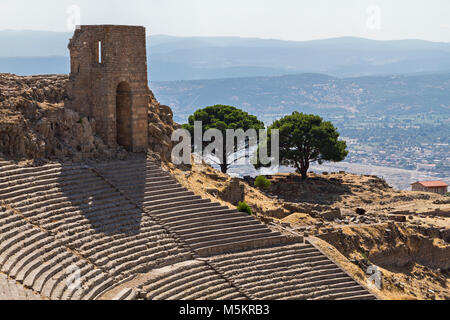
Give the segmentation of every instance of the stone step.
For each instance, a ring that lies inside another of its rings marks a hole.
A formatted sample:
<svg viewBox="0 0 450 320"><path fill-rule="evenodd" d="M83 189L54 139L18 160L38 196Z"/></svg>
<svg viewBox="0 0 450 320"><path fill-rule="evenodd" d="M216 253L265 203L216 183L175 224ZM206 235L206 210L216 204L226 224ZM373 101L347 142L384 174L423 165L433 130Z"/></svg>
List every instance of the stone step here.
<svg viewBox="0 0 450 320"><path fill-rule="evenodd" d="M100 226L113 223L115 221L117 222L123 219L137 219L142 217L142 213L136 209L134 205L130 205L124 204L122 208L121 207L111 206L107 204L108 206L101 207L83 215L83 210L76 210L79 208L66 207L67 210L58 214L53 217L47 217L40 219L33 219L46 228L50 228L55 229L59 227L63 230L72 227L68 225L74 224L77 225L88 224L92 227Z"/></svg>
<svg viewBox="0 0 450 320"><path fill-rule="evenodd" d="M337 276L334 274L327 275L325 276L315 277L313 272L306 274L301 274L289 280L278 278L273 278L270 282L262 283L256 283L255 286L251 285L246 286L247 292L254 295L256 297L262 299L274 300L291 299L301 299L304 295L320 289L320 287L346 283L350 283L354 284L354 281L350 279L345 275Z"/></svg>
<svg viewBox="0 0 450 320"><path fill-rule="evenodd" d="M237 301L241 300L246 300L248 299L241 295L242 294L236 291L234 289L233 292L229 294L227 294L222 297L221 296L221 300L226 301L236 300Z"/></svg>
<svg viewBox="0 0 450 320"><path fill-rule="evenodd" d="M5 260L0 261L0 266L3 272L12 275L12 270L18 262L20 262L29 252L37 249L36 245L45 245L49 243L49 239L47 234L40 232L36 232L35 234L29 237L25 240L19 243L8 248L4 253Z"/></svg>
<svg viewBox="0 0 450 320"><path fill-rule="evenodd" d="M164 172L160 169L151 169L153 170L148 170L144 172L137 172L132 170L128 171L122 171L111 173L105 174L105 177L114 181L118 182L123 180L127 181L127 178L134 177L136 180L136 182L146 181L150 182L153 181L153 178L164 177L172 177L166 172Z"/></svg>
<svg viewBox="0 0 450 320"><path fill-rule="evenodd" d="M93 214L93 209L102 210L118 207L122 205L130 206L132 204L127 200L114 193L109 193L109 195L102 196L98 198L92 198L86 197L84 201L80 202L62 201L56 204L44 207L23 213L28 217L40 219L44 219L66 213L68 209L75 208L79 211L79 210L83 210L83 215L89 214Z"/></svg>
<svg viewBox="0 0 450 320"><path fill-rule="evenodd" d="M210 301L217 300L236 300L237 298L242 297L240 293L234 288L228 285L226 285L221 289L217 289L202 296L199 299Z"/></svg>
<svg viewBox="0 0 450 320"><path fill-rule="evenodd" d="M190 210L195 210L212 209L212 208L216 209L220 207L223 207L218 203L213 202L206 200L195 204L175 207L167 208L153 209L152 208L151 213L159 216L175 214L182 213L187 212L185 213L194 212Z"/></svg>
<svg viewBox="0 0 450 320"><path fill-rule="evenodd" d="M243 269L246 269L254 267L261 267L262 264L265 267L269 267L274 262L278 267L280 263L292 264L299 261L299 259L315 257L319 257L323 258L323 256L316 252L298 252L292 253L287 252L285 253L280 251L279 255L267 256L263 258L249 254L248 259L236 259L219 262L214 261L214 265L220 268L224 271L235 268L237 266ZM322 260L328 261L326 258Z"/></svg>
<svg viewBox="0 0 450 320"><path fill-rule="evenodd" d="M168 193L172 193L179 192L188 191L187 189L178 185L172 185L174 186L164 187L158 188L158 190L146 192L141 195L144 197L158 195Z"/></svg>
<svg viewBox="0 0 450 320"><path fill-rule="evenodd" d="M143 201L143 204L148 207L152 207L157 208L162 206L163 207L170 207L171 205L178 206L176 205L181 205L183 203L190 204L191 201L199 200L203 200L201 197L193 194L188 194L190 195L179 196L169 199L161 199L157 200Z"/></svg>
<svg viewBox="0 0 450 320"><path fill-rule="evenodd" d="M180 191L176 192L168 192L160 193L159 195L145 196L142 199L144 204L150 203L154 203L158 201L158 200L162 200L168 202L172 201L172 199L176 199L182 197L197 197L199 196L195 196L193 192L187 191Z"/></svg>
<svg viewBox="0 0 450 320"><path fill-rule="evenodd" d="M164 181L152 183L147 183L143 185L139 185L132 182L128 185L124 186L117 184L122 191L129 197L133 199L139 200L143 198L145 194L155 192L160 192L160 190L166 189L177 188L181 186L174 181Z"/></svg>
<svg viewBox="0 0 450 320"><path fill-rule="evenodd" d="M112 235L120 233L128 234L132 235L138 233L140 225L135 221L131 221L127 220L126 222L119 225L111 224L113 225L106 225L95 229L87 225L82 225L75 227L70 228L65 230L58 233L58 238L69 242L82 239L86 237L89 237L95 234Z"/></svg>
<svg viewBox="0 0 450 320"><path fill-rule="evenodd" d="M134 294L134 290L131 288L125 288L117 294L112 300L128 300L126 299Z"/></svg>
<svg viewBox="0 0 450 320"><path fill-rule="evenodd" d="M82 287L83 289L87 286L86 282L92 272L101 273L98 269L93 269L93 266L89 264L84 260L80 260L75 264L79 269L79 283L80 287L77 287L77 283L75 278L71 277L71 272L66 272L69 270L64 270L61 276L54 287L51 294L51 300L69 300L70 297L74 290Z"/></svg>
<svg viewBox="0 0 450 320"><path fill-rule="evenodd" d="M26 250L23 250L23 254L17 258L16 264L11 266L12 267L9 272L10 275L22 281L24 278L28 269L25 268L34 261L36 261L40 256L46 252L46 250L51 250L55 245L55 239L52 237L46 237L41 241L29 246Z"/></svg>
<svg viewBox="0 0 450 320"><path fill-rule="evenodd" d="M173 185L179 186L179 184L171 178L165 178L158 181L153 181L145 182L145 184L137 184L130 180L130 184L123 184L123 182L118 182L118 187L126 189L124 190L134 189L138 188L139 190L150 191L160 190L162 186L175 186Z"/></svg>
<svg viewBox="0 0 450 320"><path fill-rule="evenodd" d="M162 222L166 223L179 222L185 221L187 220L192 221L192 219L202 218L206 219L210 219L230 217L249 217L244 214L232 209L224 208L225 209L204 210L199 212L187 213L182 213L167 215L161 216L163 215L158 215ZM253 220L252 218L247 220Z"/></svg>
<svg viewBox="0 0 450 320"><path fill-rule="evenodd" d="M290 268L285 268L279 272L273 271L262 272L257 275L246 275L244 276L239 273L234 274L229 272L225 274L235 280L236 284L251 291L259 288L261 292L264 290L265 286L277 283L281 286L284 285L288 286L290 281L295 284L298 280L297 279L299 276L303 282L309 285L319 284L332 279L348 279L348 276L339 269L330 266L326 267L317 267L315 268L311 267L296 268L288 269ZM242 269L237 269L233 272L238 272Z"/></svg>
<svg viewBox="0 0 450 320"><path fill-rule="evenodd" d="M161 264L161 262L170 256L175 254L180 251L177 249L167 251L159 250L152 254L143 256L136 256L136 260L128 261L122 263L110 270L110 274L119 278L123 278L130 274L126 274L126 270L131 270L137 267L142 268L142 266L146 266L143 274L147 272Z"/></svg>
<svg viewBox="0 0 450 320"><path fill-rule="evenodd" d="M302 269L304 273L313 268L310 266L315 266L320 273L327 274L330 272L338 272L341 270L333 264L330 264L326 258L319 256L310 256L308 257L304 257L294 262L286 262L284 261L274 262L267 265L262 265L250 267L244 269L245 277L248 278L264 280L268 275L286 277L291 276L296 274L293 270L296 268L291 265L294 263L298 265L298 269ZM225 272L234 272L231 270L229 270ZM318 265L324 266L319 268Z"/></svg>
<svg viewBox="0 0 450 320"><path fill-rule="evenodd" d="M152 286L153 290L152 294L146 296L153 300L163 300L175 295L184 290L186 286L194 285L195 281L205 282L212 278L212 277L217 278L218 275L211 269L209 269L205 266L201 266L203 267L196 268L187 272L182 273L182 276L172 277L170 282L165 282L165 285Z"/></svg>
<svg viewBox="0 0 450 320"><path fill-rule="evenodd" d="M92 175L89 171L83 170L62 173L60 170L52 170L48 171L42 172L38 174L34 174L23 177L15 175L9 176L2 179L0 178L0 191L2 194L6 190L14 191L26 185L33 185L50 184L56 182L61 183L62 186L67 185L71 182L83 181L84 179L88 179L92 177Z"/></svg>
<svg viewBox="0 0 450 320"><path fill-rule="evenodd" d="M273 299L277 300L288 299L302 300L319 298L329 292L336 292L334 291L346 292L354 290L355 282L348 278L340 280L342 281L337 283L331 279L328 282L324 281L317 283L308 281L302 285L286 286L282 288L277 289L273 289L269 294L264 295L264 293L257 294L257 297L267 296L267 299Z"/></svg>
<svg viewBox="0 0 450 320"><path fill-rule="evenodd" d="M137 246L133 246L128 248L122 248L118 247L114 250L114 254L110 251L105 251L96 253L96 257L91 257L95 261L105 259L111 263L115 261L129 261L134 260L138 257L147 255L151 255L158 252L176 248L176 243L175 243L169 239L165 241L154 242L158 245L152 248L148 246L149 241L145 244Z"/></svg>
<svg viewBox="0 0 450 320"><path fill-rule="evenodd" d="M278 236L282 235L276 233L264 230L258 230L253 233L248 232L246 233L239 233L241 232L236 233L224 234L219 236L214 239L208 239L204 241L197 239L196 241L186 240L194 250L199 250L210 247L219 246L220 244L237 243L245 242L249 241L253 241L255 245L258 245L256 240L260 240Z"/></svg>
<svg viewBox="0 0 450 320"><path fill-rule="evenodd" d="M170 211L161 213L158 211L151 211L161 220L177 216L181 216L187 214L192 214L210 212L221 212L224 210L230 210L227 206L222 206L218 203L212 202L210 202L204 205L194 205L187 209L182 209L174 211Z"/></svg>
<svg viewBox="0 0 450 320"><path fill-rule="evenodd" d="M196 287L192 292L187 292L186 296L184 291L183 296L184 294L183 300L193 301L194 300L205 300L208 296L213 295L218 292L222 292L222 291L231 289L237 291L236 289L231 288L230 284L219 278L215 278L217 279Z"/></svg>
<svg viewBox="0 0 450 320"><path fill-rule="evenodd" d="M83 293L81 293L75 292L74 295L78 301L79 298L83 300L93 300L97 298L101 293L109 288L114 286L114 280L110 278L106 278L101 282L97 285L92 287L89 291L83 291Z"/></svg>
<svg viewBox="0 0 450 320"><path fill-rule="evenodd" d="M272 235L248 240L232 239L228 239L220 244L213 245L197 248L194 250L201 256L208 256L221 253L228 252L233 252L251 249L258 247L265 247L269 246L278 245L285 242L285 239L282 235Z"/></svg>
<svg viewBox="0 0 450 320"><path fill-rule="evenodd" d="M60 185L56 184L55 185L47 186L47 188L39 187L35 191L36 187L31 191L27 190L25 193L17 195L16 197L11 197L6 199L5 202L20 206L29 204L33 204L37 202L41 201L41 199L50 199L54 197L61 196L68 198L69 195L73 194L73 201L81 199L86 199L90 196L98 195L102 194L108 190L112 190L109 186L105 185L96 185L99 181L95 181L88 185L81 187L77 187L78 189L74 187L70 190L60 189ZM82 192L76 192L76 190L81 191Z"/></svg>
<svg viewBox="0 0 450 320"><path fill-rule="evenodd" d="M97 235L97 237L91 237L90 241L84 244L79 247L81 251L89 252L90 250L94 251L99 250L105 250L110 248L113 246L119 246L125 244L127 244L130 239L129 237L121 236L117 236L113 239L106 237ZM142 224L140 235L136 235L133 239L137 241L143 238L145 239L149 234L155 234L156 237L163 234L162 229L158 226L152 223L148 225L146 224Z"/></svg>
<svg viewBox="0 0 450 320"><path fill-rule="evenodd" d="M0 173L10 171L16 169L17 169L18 166L14 164L6 162L2 163L0 163Z"/></svg>
<svg viewBox="0 0 450 320"><path fill-rule="evenodd" d="M53 183L45 184L41 183L37 184L35 183L27 184L27 188L20 188L17 190L9 192L8 190L4 190L4 192L0 195L0 199L4 200L8 203L16 203L24 200L29 199L30 195L34 193L39 193L40 195L45 194L48 190L53 189L59 189L62 187L58 181ZM86 185L87 188L99 188L104 187L105 183L100 180L94 180L97 185L87 184ZM62 191L68 194L75 188L83 188L79 186L73 185L72 184L71 189L65 189Z"/></svg>
<svg viewBox="0 0 450 320"><path fill-rule="evenodd" d="M81 204L75 207L72 206L72 203L68 202L62 203L57 204L45 210L41 209L38 211L26 212L25 215L30 218L34 221L38 221L43 222L49 219L56 220L60 218L65 217L72 212L76 215L85 216L90 214L91 216L95 214L95 212L90 212L94 207L96 210L100 210L119 209L118 204L122 205L122 204L126 205L125 209L130 209L134 207L130 202L120 197L111 196L113 197L103 199L95 202L95 207L91 204L87 203Z"/></svg>
<svg viewBox="0 0 450 320"><path fill-rule="evenodd" d="M181 261L191 260L193 259L192 254L187 251L184 251L179 248L174 249L169 251L168 254L163 256L160 260L156 262L151 264L147 262L147 264L137 264L133 267L130 268L127 272L127 274L132 275L138 274L147 273L154 269L169 265L175 264ZM148 260L150 259L145 259Z"/></svg>
<svg viewBox="0 0 450 320"><path fill-rule="evenodd" d="M211 235L216 233L219 234L231 230L237 232L249 230L262 229L266 229L267 227L254 221L250 221L245 223L231 224L226 224L220 225L218 229L212 228L208 226L202 226L198 228L179 231L178 230L177 234L182 236L187 239L200 238Z"/></svg>
<svg viewBox="0 0 450 320"><path fill-rule="evenodd" d="M34 235L39 232L39 229L33 228L31 226L27 225L23 227L26 229L24 230L18 230L19 232L13 236L5 240L0 243L0 261L5 261L9 258L9 254L8 249L9 249L15 245L28 237L30 237Z"/></svg>
<svg viewBox="0 0 450 320"><path fill-rule="evenodd" d="M19 216L11 216L11 218L7 220L6 219L2 221L2 224L0 224L0 243L9 238L13 236L19 232L26 230L28 228L26 225L25 221L21 220Z"/></svg>
<svg viewBox="0 0 450 320"><path fill-rule="evenodd" d="M49 165L38 167L24 167L14 166L14 168L3 170L0 171L0 178L2 182L3 181L10 177L14 176L20 179L26 177L27 175L31 176L35 176L40 173L44 172L48 172L57 170L61 170L61 165L57 164L55 165Z"/></svg>
<svg viewBox="0 0 450 320"><path fill-rule="evenodd" d="M42 247L42 250L39 250L35 256L35 254L29 255L29 261L24 264L21 269L18 273L16 279L23 282L28 287L32 287L37 279L43 273L48 270L51 266L50 262L56 261L60 261L59 258L63 256L66 257L67 255L66 249L60 246L56 247L55 248L55 244L53 244Z"/></svg>
<svg viewBox="0 0 450 320"><path fill-rule="evenodd" d="M131 180L129 176L124 178L124 180L117 180L111 179L117 186L125 190L134 189L144 190L148 188L157 187L163 185L177 184L176 183L171 176L166 176L157 177L149 179L141 180L132 179Z"/></svg>
<svg viewBox="0 0 450 320"><path fill-rule="evenodd" d="M39 277L34 279L33 284L34 290L50 298L51 290L53 289L53 285L59 280L55 275L59 272L75 262L76 260L74 256L70 254L67 251L62 254L60 254L54 258L54 260L48 262L44 262L45 265L47 265L44 272L40 272ZM32 272L29 276L33 276Z"/></svg>
<svg viewBox="0 0 450 320"><path fill-rule="evenodd" d="M161 201L157 204L151 203L147 203L143 205L147 209L152 213L154 209L155 210L161 210L159 209L168 210L172 209L175 211L180 209L181 208L185 208L191 205L199 204L203 204L211 202L211 200L209 199L202 199L201 197L197 196L195 197L186 197L186 199L180 199L174 200L174 199L170 202L169 203Z"/></svg>
<svg viewBox="0 0 450 320"><path fill-rule="evenodd" d="M58 184L54 183L55 184L45 185L29 186L26 188L10 192L8 190L4 190L4 191L0 196L0 200L4 200L6 204L7 203L15 203L20 201L24 199L27 199L29 194L37 192L44 192L49 189L58 187Z"/></svg>
<svg viewBox="0 0 450 320"><path fill-rule="evenodd" d="M95 295L96 293L95 291L110 285L109 276L98 268L93 268L91 265L87 272L82 272L82 276L81 281L82 286L80 288L76 288L65 290L62 296L62 300L81 300L86 296L90 294Z"/></svg>
<svg viewBox="0 0 450 320"><path fill-rule="evenodd" d="M212 291L214 291L218 288L222 289L224 286L228 288L228 284L224 280L217 277L215 277L205 282L204 280L199 280L192 283L192 285L188 285L182 288L177 295L172 296L169 300L186 300L199 299L202 295L206 295Z"/></svg>
<svg viewBox="0 0 450 320"><path fill-rule="evenodd" d="M113 174L118 173L126 173L133 174L137 173L141 174L148 171L155 170L163 171L160 166L158 166L154 164L143 164L145 163L140 164L130 163L125 166L116 166L112 168L111 166L106 166L102 168L98 169L103 173Z"/></svg>
<svg viewBox="0 0 450 320"><path fill-rule="evenodd" d="M72 228L84 226L84 227L99 230L103 229L108 230L111 228L117 228L130 224L138 226L142 217L142 213L136 210L128 209L123 209L123 211L119 208L112 209L104 210L94 212L93 216L85 217L81 215L79 216L74 215L70 218L60 217L55 217L53 221L43 220L40 224L45 228L54 232L63 232ZM75 214L83 211L76 211L73 209Z"/></svg>
<svg viewBox="0 0 450 320"><path fill-rule="evenodd" d="M360 291L364 289L362 287L350 278L349 278L347 282L344 282L323 286L323 290L321 290L322 287L317 289L314 295L317 297L325 296L330 294L330 292L334 292L344 294L348 294L348 293L352 295L356 292L362 292Z"/></svg>
<svg viewBox="0 0 450 320"><path fill-rule="evenodd" d="M245 223L251 221L246 217L238 216L234 216L232 213L231 215L215 216L213 220L206 219L202 217L200 218L190 219L182 221L176 221L168 223L164 223L168 226L175 232L180 231L191 229L195 229L202 226L208 226L211 228L219 228L226 225L230 224L241 223Z"/></svg>
<svg viewBox="0 0 450 320"><path fill-rule="evenodd" d="M70 186L85 182L85 180L94 178L91 173L85 172L78 173L74 172L70 174L61 175L61 173L56 173L49 175L36 176L31 178L23 179L15 179L9 182L0 184L0 196L5 197L5 195L9 195L9 197L15 197L19 191L23 190L25 186L32 191L31 187L48 186L52 186L56 185L62 188L66 186Z"/></svg>
<svg viewBox="0 0 450 320"><path fill-rule="evenodd" d="M94 166L96 169L103 173L116 172L120 172L128 170L132 172L144 172L147 170L155 170L153 169L162 170L160 166L154 163L146 162L135 162L132 160L127 160L126 163L108 163Z"/></svg>
<svg viewBox="0 0 450 320"><path fill-rule="evenodd" d="M59 283L63 286L68 284L67 283L68 276L67 272L67 268L79 262L79 258L71 255L69 258L57 264L52 267L50 272L51 276L47 278L41 289L41 293L50 298L55 297L54 292Z"/></svg>
<svg viewBox="0 0 450 320"><path fill-rule="evenodd" d="M200 237L185 237L186 241L193 249L217 244L228 240L229 239L238 239L238 241L249 239L256 237L262 237L268 235L268 234L273 235L270 229L266 228L249 228L242 230L237 231L233 229L218 229L211 235Z"/></svg>
<svg viewBox="0 0 450 320"><path fill-rule="evenodd" d="M181 266L177 266L162 274L153 278L147 282L142 285L143 289L146 291L154 291L155 295L159 292L163 292L165 291L164 287L181 279L182 279L191 274L198 274L202 270L209 270L204 262L194 261L187 264L182 264Z"/></svg>
<svg viewBox="0 0 450 320"><path fill-rule="evenodd" d="M212 260L215 265L219 266L226 265L230 264L230 259L234 259L233 260L232 264L240 263L244 263L256 261L266 261L272 259L281 259L284 257L290 258L290 256L298 254L306 253L317 252L317 249L312 246L308 244L296 244L292 245L287 245L278 247L274 247L263 249L259 249L248 252L236 253L231 256L226 255L214 257Z"/></svg>
<svg viewBox="0 0 450 320"><path fill-rule="evenodd" d="M316 300L328 300L345 299L349 299L356 296L360 296L366 294L367 294L367 290L366 290L359 286L359 290L356 286L354 288L347 292L343 292L343 290L339 288L337 289L329 289L322 292L316 292L313 299Z"/></svg>
<svg viewBox="0 0 450 320"><path fill-rule="evenodd" d="M107 192L111 193L112 189L108 185L96 186L94 190L91 183L89 187L84 187L77 190L73 190L69 193L66 193L59 189L54 189L53 192L49 192L46 194L36 195L31 193L26 201L16 202L14 207L22 212L25 212L41 208L42 209L47 207L53 205L57 204L61 202L66 202L70 201L72 204L83 203L87 202L90 197L103 197Z"/></svg>
<svg viewBox="0 0 450 320"><path fill-rule="evenodd" d="M174 181L172 177L167 175L160 175L162 176L147 178L141 180L137 177L131 180L129 176L124 178L125 180L126 181L118 180L111 180L118 186L126 190L130 189L134 189L145 190L147 186L148 187L152 187L160 185L163 183L164 184L170 183Z"/></svg>
<svg viewBox="0 0 450 320"><path fill-rule="evenodd" d="M358 301L369 300L377 300L377 298L373 295L369 293L367 293L367 291L364 292L358 295L352 295L351 297L347 297L335 298L335 300L354 300Z"/></svg>
<svg viewBox="0 0 450 320"><path fill-rule="evenodd" d="M59 178L61 173L60 171L54 171L50 172L41 173L38 175L31 175L27 177L19 177L14 175L5 177L0 179L0 192L5 192L6 190L11 191L17 190L19 188L29 184L39 182L39 180L46 181L55 181L55 179Z"/></svg>

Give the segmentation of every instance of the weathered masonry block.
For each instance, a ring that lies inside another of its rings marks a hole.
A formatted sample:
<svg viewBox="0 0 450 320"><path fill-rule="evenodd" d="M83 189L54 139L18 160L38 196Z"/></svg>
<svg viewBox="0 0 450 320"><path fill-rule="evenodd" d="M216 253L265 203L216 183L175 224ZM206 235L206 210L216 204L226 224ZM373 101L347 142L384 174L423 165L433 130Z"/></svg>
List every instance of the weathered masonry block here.
<svg viewBox="0 0 450 320"><path fill-rule="evenodd" d="M145 27L130 26L96 25L78 27L69 43L71 62L71 72L67 87L68 99L65 106L94 119L96 123L96 132L110 148L122 144L128 151L137 152L142 152L147 149L148 141L148 107L150 99L147 76L146 37Z"/></svg>

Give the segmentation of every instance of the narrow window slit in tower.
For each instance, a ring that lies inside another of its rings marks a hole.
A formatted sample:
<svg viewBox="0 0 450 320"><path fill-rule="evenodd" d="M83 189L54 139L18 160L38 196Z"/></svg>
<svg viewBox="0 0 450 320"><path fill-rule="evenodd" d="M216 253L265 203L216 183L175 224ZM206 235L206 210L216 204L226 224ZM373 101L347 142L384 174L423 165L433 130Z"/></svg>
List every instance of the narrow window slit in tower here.
<svg viewBox="0 0 450 320"><path fill-rule="evenodd" d="M102 63L102 43L100 40L98 43L98 63Z"/></svg>

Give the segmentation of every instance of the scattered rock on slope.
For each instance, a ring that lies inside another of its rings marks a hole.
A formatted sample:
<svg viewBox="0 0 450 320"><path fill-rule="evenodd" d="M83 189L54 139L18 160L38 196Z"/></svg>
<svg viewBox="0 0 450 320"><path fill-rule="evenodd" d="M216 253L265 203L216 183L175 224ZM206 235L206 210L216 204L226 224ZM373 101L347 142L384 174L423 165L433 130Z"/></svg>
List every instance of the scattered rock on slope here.
<svg viewBox="0 0 450 320"><path fill-rule="evenodd" d="M29 76L23 77L10 74L0 74L0 156L11 159L24 160L28 159L71 160L75 162L92 159L102 160L127 157L127 153L122 147L112 148L107 147L100 137L95 134L95 121L64 107L64 101L67 96L65 86L69 76L63 75ZM169 159L172 147L171 136L174 129L179 125L173 122L173 114L169 107L160 105L151 93L148 116L150 125L149 132L149 149L158 153L165 159Z"/></svg>

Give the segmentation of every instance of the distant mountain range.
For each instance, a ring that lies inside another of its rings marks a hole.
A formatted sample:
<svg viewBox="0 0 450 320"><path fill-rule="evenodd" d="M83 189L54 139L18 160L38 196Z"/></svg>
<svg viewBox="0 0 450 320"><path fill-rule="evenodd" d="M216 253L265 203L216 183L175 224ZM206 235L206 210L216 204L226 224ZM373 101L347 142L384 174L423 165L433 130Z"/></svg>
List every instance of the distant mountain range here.
<svg viewBox="0 0 450 320"><path fill-rule="evenodd" d="M322 73L337 77L350 77L398 74L450 72L450 43L439 43L417 40L379 41L349 37L301 42L250 38L226 37L177 37L157 35L148 37L149 76L152 81L163 81L271 76L305 73ZM23 75L28 74L69 73L69 64L67 44L72 34L40 31L0 31L0 72L9 72Z"/></svg>
<svg viewBox="0 0 450 320"><path fill-rule="evenodd" d="M225 104L237 106L265 120L272 120L286 114L296 111L318 114L327 117L333 116L364 117L397 116L423 114L432 114L450 117L450 72L439 74L404 75L340 78L319 74L311 74L207 80L159 82L151 82L151 88L160 102L169 105L173 108L178 121L183 122L196 110L203 107L216 104Z"/></svg>

